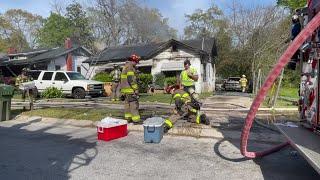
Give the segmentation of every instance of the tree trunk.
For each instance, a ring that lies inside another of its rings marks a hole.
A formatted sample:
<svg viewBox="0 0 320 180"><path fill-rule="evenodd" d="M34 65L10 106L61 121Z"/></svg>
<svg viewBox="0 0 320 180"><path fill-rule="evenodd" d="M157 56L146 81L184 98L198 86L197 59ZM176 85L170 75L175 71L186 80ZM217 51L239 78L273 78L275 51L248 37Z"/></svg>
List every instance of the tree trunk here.
<svg viewBox="0 0 320 180"><path fill-rule="evenodd" d="M259 69L258 72L258 74L257 78L258 82L256 82L256 89L255 87L256 94L259 90L259 86L258 88L259 84L259 80L261 75L261 69Z"/></svg>

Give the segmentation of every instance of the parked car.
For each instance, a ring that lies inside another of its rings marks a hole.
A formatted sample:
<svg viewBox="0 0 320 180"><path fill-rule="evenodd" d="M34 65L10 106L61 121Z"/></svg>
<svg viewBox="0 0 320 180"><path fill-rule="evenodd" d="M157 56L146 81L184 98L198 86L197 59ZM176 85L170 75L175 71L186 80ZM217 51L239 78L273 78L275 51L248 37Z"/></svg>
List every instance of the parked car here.
<svg viewBox="0 0 320 180"><path fill-rule="evenodd" d="M226 91L241 91L241 88L239 80L240 80L240 77L230 77L224 82L223 87Z"/></svg>
<svg viewBox="0 0 320 180"><path fill-rule="evenodd" d="M102 82L90 80L85 79L80 73L71 71L29 71L28 73L34 79L35 85L37 88L39 93L41 94L46 88L51 87L55 87L62 90L64 95L69 95L76 99L82 99L86 97L87 96L102 96L104 92L104 85Z"/></svg>

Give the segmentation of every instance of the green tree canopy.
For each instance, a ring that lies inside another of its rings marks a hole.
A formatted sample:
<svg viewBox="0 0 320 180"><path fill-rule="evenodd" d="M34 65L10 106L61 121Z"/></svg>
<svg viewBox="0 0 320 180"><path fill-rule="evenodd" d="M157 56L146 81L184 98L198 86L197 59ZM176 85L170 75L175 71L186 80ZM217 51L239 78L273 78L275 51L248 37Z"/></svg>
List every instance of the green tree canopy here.
<svg viewBox="0 0 320 180"><path fill-rule="evenodd" d="M307 0L277 0L277 4L280 6L283 6L288 8L292 10L296 10L295 9L304 7L307 3Z"/></svg>
<svg viewBox="0 0 320 180"><path fill-rule="evenodd" d="M43 20L41 16L34 14L28 12L20 9L9 9L4 14L0 14L0 51L5 52L10 46L18 50L18 51L35 47L37 45L36 43L37 35L38 31L42 25Z"/></svg>
<svg viewBox="0 0 320 180"><path fill-rule="evenodd" d="M44 25L42 29L40 29L39 38L39 42L41 46L48 47L52 47L63 46L64 42L64 41L67 37L71 37L73 30L73 28L71 27L68 19L62 16L55 13L51 13L50 15L45 21Z"/></svg>
<svg viewBox="0 0 320 180"><path fill-rule="evenodd" d="M218 29L222 27L222 25L225 25L223 17L223 13L216 5L212 5L209 9L205 10L197 9L194 13L190 15L186 15L187 20L189 24L184 30L185 35L187 39L193 38L206 37L213 37L220 30Z"/></svg>
<svg viewBox="0 0 320 180"><path fill-rule="evenodd" d="M89 48L92 46L93 40L92 31L89 25L89 20L85 12L80 4L76 2L75 2L71 4L66 8L66 17L69 21L72 28L72 39L77 43L85 46Z"/></svg>

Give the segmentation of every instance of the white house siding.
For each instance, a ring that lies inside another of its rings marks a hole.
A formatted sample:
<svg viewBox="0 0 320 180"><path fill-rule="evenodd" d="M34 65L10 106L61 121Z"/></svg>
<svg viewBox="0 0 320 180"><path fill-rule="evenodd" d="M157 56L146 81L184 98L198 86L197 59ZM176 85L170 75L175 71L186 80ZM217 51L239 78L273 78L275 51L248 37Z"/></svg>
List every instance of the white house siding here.
<svg viewBox="0 0 320 180"><path fill-rule="evenodd" d="M212 65L211 63L207 63L206 66L206 73L207 81L203 83L203 92L209 92L213 91L214 86L213 75L213 70Z"/></svg>
<svg viewBox="0 0 320 180"><path fill-rule="evenodd" d="M203 85L203 77L202 79L203 70L201 67L201 63L199 55L193 53L189 50L185 49L178 49L178 52L172 52L171 48L168 48L168 49L159 54L153 58L153 64L151 72L152 76L153 75L161 73L161 68L164 63L166 63L174 61L180 61L182 64L184 60L189 59L191 63L191 66L198 70L199 79L195 84L197 94L203 92L202 83Z"/></svg>
<svg viewBox="0 0 320 180"><path fill-rule="evenodd" d="M89 75L87 75L89 70L89 64L87 63L81 63L84 61L88 59L88 57L82 56L73 56L73 70L76 71L77 71L77 68L80 67L80 73L84 76Z"/></svg>
<svg viewBox="0 0 320 180"><path fill-rule="evenodd" d="M65 71L67 70L66 65L66 58L65 56L61 56L53 60L51 60L47 67L47 70L56 70L56 66L60 66L60 70L64 70Z"/></svg>
<svg viewBox="0 0 320 180"><path fill-rule="evenodd" d="M203 79L204 67L201 63L200 57L199 55L194 53L188 49L178 49L178 52L172 52L172 48L168 48L168 49L160 53L156 56L151 59L148 59L152 61L151 73L153 76L162 72L161 68L163 64L171 62L179 62L183 63L184 60L189 59L192 67L196 68L198 72L199 78L198 82L195 83L196 91L198 93L212 91L213 89L213 74L212 65L209 63L206 64L206 69L207 81L203 83ZM87 78L91 79L97 72L101 71L101 70L100 66L91 66L88 73L86 77ZM86 67L90 65L85 63Z"/></svg>
<svg viewBox="0 0 320 180"><path fill-rule="evenodd" d="M83 76L87 75L87 71L89 70L89 64L85 63L81 63L84 61L89 57L81 56L73 56L72 59L73 62L72 71L77 71L77 67L79 67L81 68L81 72L80 72ZM60 66L60 70L66 71L67 69L66 61L66 57L65 56L61 56L55 59L56 60L51 60L47 67L47 70L57 70L56 67L56 66Z"/></svg>

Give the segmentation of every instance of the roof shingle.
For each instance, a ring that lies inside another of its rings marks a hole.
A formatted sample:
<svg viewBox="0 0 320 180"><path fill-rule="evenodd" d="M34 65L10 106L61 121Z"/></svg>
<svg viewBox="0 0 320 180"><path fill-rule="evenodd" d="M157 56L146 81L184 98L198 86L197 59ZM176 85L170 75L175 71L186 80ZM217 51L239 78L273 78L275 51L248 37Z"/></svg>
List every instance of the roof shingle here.
<svg viewBox="0 0 320 180"><path fill-rule="evenodd" d="M110 62L123 61L129 58L131 54L135 53L141 56L142 60L146 60L151 58L156 55L161 51L175 44L179 46L183 46L197 52L207 55L214 55L213 49L214 50L216 49L215 45L215 41L214 37L209 39L205 39L204 41L200 39L196 40L191 40L179 41L172 39L168 41L159 43L152 43L144 45L125 46L113 47L107 48L100 53L95 59L89 59L83 62L86 63L90 63L94 62L98 64L101 63L106 63Z"/></svg>

